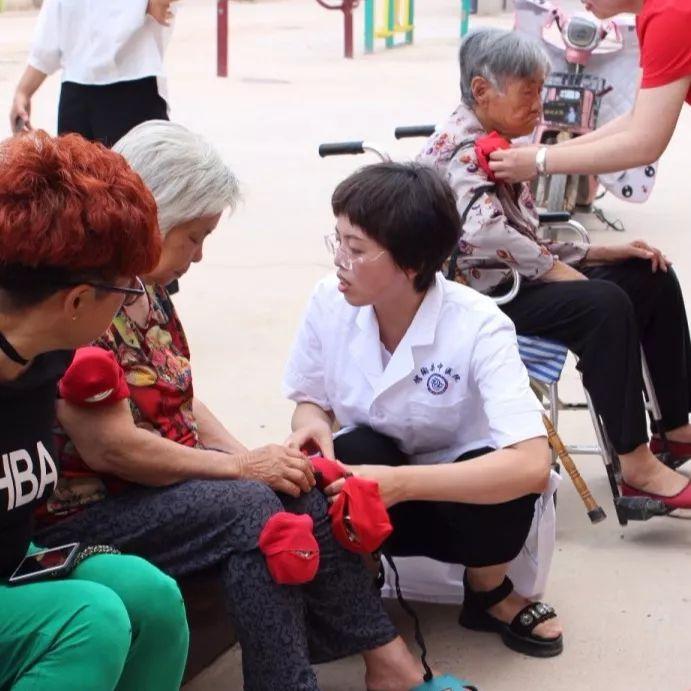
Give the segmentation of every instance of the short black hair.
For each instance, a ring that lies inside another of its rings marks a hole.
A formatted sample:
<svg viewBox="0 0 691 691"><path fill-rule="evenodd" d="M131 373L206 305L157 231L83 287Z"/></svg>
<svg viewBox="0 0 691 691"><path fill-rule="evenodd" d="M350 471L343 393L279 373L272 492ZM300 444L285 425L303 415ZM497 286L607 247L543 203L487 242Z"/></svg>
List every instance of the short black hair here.
<svg viewBox="0 0 691 691"><path fill-rule="evenodd" d="M334 191L331 202L334 215L346 217L390 253L395 263L401 268L415 271L414 288L419 292L424 292L432 285L435 275L458 241L460 230L460 219L453 190L435 169L416 163L383 162L362 168L341 182Z"/></svg>

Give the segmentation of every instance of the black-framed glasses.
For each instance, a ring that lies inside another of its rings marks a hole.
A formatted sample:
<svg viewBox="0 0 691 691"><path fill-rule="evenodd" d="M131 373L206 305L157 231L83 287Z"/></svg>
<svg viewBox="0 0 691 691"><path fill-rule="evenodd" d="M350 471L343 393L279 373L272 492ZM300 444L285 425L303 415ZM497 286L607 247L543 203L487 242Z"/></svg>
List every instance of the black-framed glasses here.
<svg viewBox="0 0 691 691"><path fill-rule="evenodd" d="M123 306L130 306L136 302L138 298L146 293L146 289L144 284L140 277L136 276L132 279L132 285L125 287L116 286L109 284L93 281L86 280L66 282L62 285L69 286L88 285L97 289L105 291L125 294L125 298L123 302Z"/></svg>

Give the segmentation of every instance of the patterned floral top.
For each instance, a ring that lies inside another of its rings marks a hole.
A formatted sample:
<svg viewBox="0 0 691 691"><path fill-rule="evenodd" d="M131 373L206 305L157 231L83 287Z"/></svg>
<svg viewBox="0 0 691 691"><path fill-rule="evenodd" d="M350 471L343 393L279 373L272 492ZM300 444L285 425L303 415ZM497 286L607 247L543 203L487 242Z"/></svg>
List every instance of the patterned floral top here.
<svg viewBox="0 0 691 691"><path fill-rule="evenodd" d="M192 411L193 391L189 349L185 334L169 296L165 288L148 286L147 290L150 306L144 326L137 325L122 309L115 317L108 331L93 344L114 352L124 371L130 390L130 405L135 423L140 427L176 442L191 447L200 446L196 422ZM63 471L53 496L41 510L37 518L42 521L54 522L112 494L124 491L129 483L112 476L97 473L84 464L75 447L63 429L58 426L56 430L56 445Z"/></svg>
<svg viewBox="0 0 691 691"><path fill-rule="evenodd" d="M529 187L523 183L515 185L497 182L493 187L478 194L468 211L463 227L459 248L462 256L483 260L501 260L515 266L525 279L535 280L551 269L556 258L569 264L575 264L584 258L589 245L578 242L558 242L543 240L537 236L538 216ZM456 194L458 212L462 215L480 188L492 184L477 162L473 144L476 139L486 133L472 110L462 103L453 113L447 123L428 140L417 160L434 167L443 173ZM487 292L509 278L509 272L495 269L472 268L462 271L458 279L480 291Z"/></svg>

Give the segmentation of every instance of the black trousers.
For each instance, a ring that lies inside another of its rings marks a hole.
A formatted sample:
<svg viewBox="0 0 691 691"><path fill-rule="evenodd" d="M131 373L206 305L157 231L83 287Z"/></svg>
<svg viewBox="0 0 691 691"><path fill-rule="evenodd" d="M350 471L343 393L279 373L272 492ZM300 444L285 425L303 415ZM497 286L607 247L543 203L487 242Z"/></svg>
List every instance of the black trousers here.
<svg viewBox="0 0 691 691"><path fill-rule="evenodd" d="M106 85L85 85L72 82L63 82L58 107L58 134L75 132L92 141L98 141L109 147L113 146L118 140L133 128L143 122L154 119L168 120L166 101L158 93L157 81L155 77L149 77L138 80L119 82Z"/></svg>
<svg viewBox="0 0 691 691"><path fill-rule="evenodd" d="M389 508L389 512L394 530L385 547L395 556L425 556L444 562L462 564L467 567L484 567L509 562L518 555L528 535L533 517L535 503L539 495L531 494L508 502L494 505L485 505L449 502L413 501L400 503ZM398 447L395 440L366 427L359 427L334 439L336 458L347 464L376 464L396 466L409 464L409 459ZM482 448L463 454L456 463L491 452L491 448Z"/></svg>
<svg viewBox="0 0 691 691"><path fill-rule="evenodd" d="M580 270L591 280L581 281L525 283L517 297L501 308L513 321L519 335L548 337L562 343L577 356L585 387L588 391L617 452L628 453L648 440L644 407L640 351L642 344L662 413L662 425L665 431L686 424L691 406L691 346L684 302L680 286L673 271L652 273L649 261L631 260L620 264L589 267Z"/></svg>

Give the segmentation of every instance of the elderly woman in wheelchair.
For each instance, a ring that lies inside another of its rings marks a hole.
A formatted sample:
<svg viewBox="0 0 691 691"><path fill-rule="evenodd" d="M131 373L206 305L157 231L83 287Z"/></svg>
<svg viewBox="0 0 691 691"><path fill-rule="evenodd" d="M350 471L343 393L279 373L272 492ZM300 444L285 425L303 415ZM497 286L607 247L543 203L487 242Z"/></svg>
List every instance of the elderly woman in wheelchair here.
<svg viewBox="0 0 691 691"><path fill-rule="evenodd" d="M530 135L541 111L541 88L551 66L539 45L518 33L484 28L467 36L460 50L461 104L428 141L418 159L441 170L454 190L463 223L458 252L463 258L499 260L518 270L523 282L516 298L501 307L514 323L519 335L543 337L563 344L577 356L582 379L622 465L622 495L656 498L670 508L691 508L691 488L688 478L659 461L662 431L677 462L691 458L691 428L688 417L691 400L691 345L681 288L666 256L643 241L608 247L579 242L556 242L539 237L539 218L527 184L512 185L494 181L474 143L479 138L494 131L508 140ZM643 391L641 348L644 352L661 408L661 425L648 444ZM509 273L505 270L474 268L462 272L464 280L473 287L492 296L505 291Z"/></svg>

